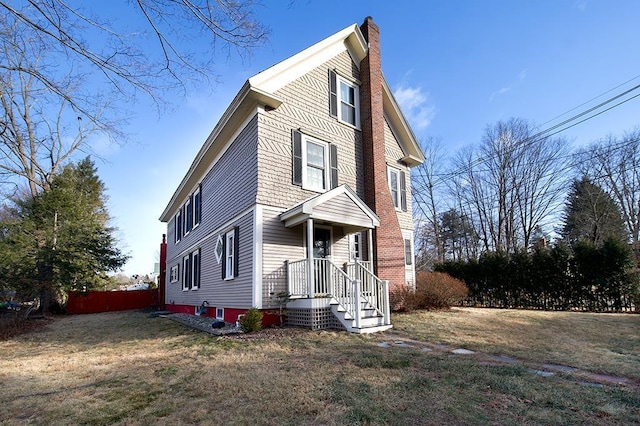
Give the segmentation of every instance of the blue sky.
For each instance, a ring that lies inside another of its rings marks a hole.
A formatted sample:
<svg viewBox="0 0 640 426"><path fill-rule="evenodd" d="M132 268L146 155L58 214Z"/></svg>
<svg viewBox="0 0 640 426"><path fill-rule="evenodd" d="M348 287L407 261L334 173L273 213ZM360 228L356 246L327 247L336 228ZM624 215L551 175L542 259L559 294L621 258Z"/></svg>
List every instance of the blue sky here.
<svg viewBox="0 0 640 426"><path fill-rule="evenodd" d="M510 117L525 118L546 128L640 83L640 24L640 1L559 0L555 1L337 1L275 0L267 1L256 9L257 18L271 29L269 42L245 61L222 57L218 66L219 83L191 92L183 99L174 99L175 107L160 115L143 101L139 104L126 129L133 141L120 147L94 140L94 148L104 159L96 161L98 172L108 189L108 206L124 250L133 256L123 271L128 274L152 272L166 226L157 220L200 147L224 110L247 78L354 23L361 24L365 16L371 16L380 28L383 71L418 138L438 137L450 152L479 141L485 126ZM640 124L640 97L562 133L575 146L586 144L611 133L619 135Z"/></svg>

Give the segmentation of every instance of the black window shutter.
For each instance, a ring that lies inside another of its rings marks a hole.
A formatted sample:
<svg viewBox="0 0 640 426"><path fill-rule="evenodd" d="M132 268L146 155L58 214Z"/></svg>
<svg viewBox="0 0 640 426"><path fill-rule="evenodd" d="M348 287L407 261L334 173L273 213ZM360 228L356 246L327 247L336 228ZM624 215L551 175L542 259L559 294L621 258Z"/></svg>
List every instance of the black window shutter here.
<svg viewBox="0 0 640 426"><path fill-rule="evenodd" d="M330 144L330 156L331 178L331 189L338 187L338 169L337 150L337 146L334 144Z"/></svg>
<svg viewBox="0 0 640 426"><path fill-rule="evenodd" d="M293 184L301 186L302 184L302 146L301 133L293 128L292 133L293 157Z"/></svg>
<svg viewBox="0 0 640 426"><path fill-rule="evenodd" d="M329 76L330 98L330 115L333 117L337 117L338 112L337 110L338 106L337 85L337 78L336 74L333 70L329 70Z"/></svg>
<svg viewBox="0 0 640 426"><path fill-rule="evenodd" d="M237 225L234 229L234 267L233 276L236 277L238 276L239 268L238 269L239 263L239 228Z"/></svg>
<svg viewBox="0 0 640 426"><path fill-rule="evenodd" d="M222 252L221 271L221 276L223 280L226 278L225 271L226 273L226 234L223 234L222 239Z"/></svg>
<svg viewBox="0 0 640 426"><path fill-rule="evenodd" d="M407 211L407 205L406 186L406 178L405 173L404 171L400 171L400 187L401 207L402 211Z"/></svg>

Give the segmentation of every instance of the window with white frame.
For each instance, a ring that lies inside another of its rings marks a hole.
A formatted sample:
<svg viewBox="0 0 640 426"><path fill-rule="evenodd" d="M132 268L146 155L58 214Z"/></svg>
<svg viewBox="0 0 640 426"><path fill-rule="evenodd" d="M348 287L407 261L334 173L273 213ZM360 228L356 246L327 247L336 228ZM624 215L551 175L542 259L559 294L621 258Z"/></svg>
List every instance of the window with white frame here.
<svg viewBox="0 0 640 426"><path fill-rule="evenodd" d="M358 128L360 127L359 94L359 86L343 77L332 70L329 71L330 79L330 113L340 121Z"/></svg>
<svg viewBox="0 0 640 426"><path fill-rule="evenodd" d="M202 211L201 205L202 201L201 189L201 185L198 185L198 187L187 199L177 212L174 218L174 242L177 243L200 224Z"/></svg>
<svg viewBox="0 0 640 426"><path fill-rule="evenodd" d="M184 230L184 235L186 235L191 231L193 224L193 213L191 199L191 195L187 200L184 205L185 214L184 221L185 219Z"/></svg>
<svg viewBox="0 0 640 426"><path fill-rule="evenodd" d="M200 285L201 254L200 249L194 251L183 257L182 266L183 270L182 277L182 290L185 291L198 289Z"/></svg>
<svg viewBox="0 0 640 426"><path fill-rule="evenodd" d="M199 225L201 218L201 188L199 185L193 195L193 228L195 228Z"/></svg>
<svg viewBox="0 0 640 426"><path fill-rule="evenodd" d="M191 278L192 280L191 271L191 259L189 255L183 257L183 264L182 291L188 291L191 287Z"/></svg>
<svg viewBox="0 0 640 426"><path fill-rule="evenodd" d="M221 267L223 280L229 280L238 276L239 234L239 227L235 227L235 228L225 233L223 237L222 258L222 263Z"/></svg>
<svg viewBox="0 0 640 426"><path fill-rule="evenodd" d="M349 234L350 259L352 261L358 260L362 260L362 246L361 248L362 240L362 234L360 233Z"/></svg>
<svg viewBox="0 0 640 426"><path fill-rule="evenodd" d="M174 218L174 239L175 243L177 243L181 240L182 236L182 209L179 209Z"/></svg>
<svg viewBox="0 0 640 426"><path fill-rule="evenodd" d="M404 238L405 258L405 265L412 265L413 263L412 245L411 240L410 238Z"/></svg>
<svg viewBox="0 0 640 426"><path fill-rule="evenodd" d="M224 308L216 308L216 319L224 320Z"/></svg>
<svg viewBox="0 0 640 426"><path fill-rule="evenodd" d="M192 252L191 273L192 271L191 277L192 289L198 289L200 286L200 250Z"/></svg>
<svg viewBox="0 0 640 426"><path fill-rule="evenodd" d="M337 158L337 146L321 140L309 136L297 130L293 130L293 183L306 189L321 192L337 187L338 183Z"/></svg>
<svg viewBox="0 0 640 426"><path fill-rule="evenodd" d="M388 166L388 177L389 187L393 204L396 210L407 211L406 177L405 172Z"/></svg>
<svg viewBox="0 0 640 426"><path fill-rule="evenodd" d="M175 265L170 268L169 280L171 284L178 281L179 277L179 265Z"/></svg>

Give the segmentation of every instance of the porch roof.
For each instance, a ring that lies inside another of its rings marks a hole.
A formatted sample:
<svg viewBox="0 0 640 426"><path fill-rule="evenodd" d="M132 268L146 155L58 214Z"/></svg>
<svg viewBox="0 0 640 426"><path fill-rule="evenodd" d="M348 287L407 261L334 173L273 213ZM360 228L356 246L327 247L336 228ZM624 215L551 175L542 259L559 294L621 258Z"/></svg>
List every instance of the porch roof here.
<svg viewBox="0 0 640 426"><path fill-rule="evenodd" d="M348 185L344 184L329 191L310 198L280 214L280 218L288 229L303 223L310 219L320 222L344 227L347 233L365 229L371 229L380 225L380 218L366 205Z"/></svg>

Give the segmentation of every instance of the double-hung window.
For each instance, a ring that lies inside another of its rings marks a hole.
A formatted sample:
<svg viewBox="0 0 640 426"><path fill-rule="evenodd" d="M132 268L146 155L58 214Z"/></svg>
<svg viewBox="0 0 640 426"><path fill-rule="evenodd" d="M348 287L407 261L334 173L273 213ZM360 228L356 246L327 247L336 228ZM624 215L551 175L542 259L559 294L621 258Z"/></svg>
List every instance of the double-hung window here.
<svg viewBox="0 0 640 426"><path fill-rule="evenodd" d="M329 70L330 88L330 113L340 121L357 128L360 128L359 95L359 86L356 84L339 75L334 70Z"/></svg>
<svg viewBox="0 0 640 426"><path fill-rule="evenodd" d="M182 236L183 223L182 218L182 209L180 209L176 214L174 221L175 243L177 243L181 240Z"/></svg>
<svg viewBox="0 0 640 426"><path fill-rule="evenodd" d="M174 242L177 243L199 225L201 218L201 203L202 201L201 188L200 184L195 191L191 194L177 212L174 218Z"/></svg>
<svg viewBox="0 0 640 426"><path fill-rule="evenodd" d="M191 263L191 259L190 255L188 255L183 257L183 274L182 287L183 291L188 291L192 286Z"/></svg>
<svg viewBox="0 0 640 426"><path fill-rule="evenodd" d="M221 258L222 262L221 268L222 272L222 280L230 280L238 276L239 240L239 227L235 227L235 228L225 233L222 239L223 243L221 248L222 254Z"/></svg>
<svg viewBox="0 0 640 426"><path fill-rule="evenodd" d="M319 192L323 192L336 187L338 183L337 158L337 146L302 133L297 130L293 130L293 183L301 186L305 189L311 190Z"/></svg>
<svg viewBox="0 0 640 426"><path fill-rule="evenodd" d="M201 255L200 248L183 257L183 263L182 286L183 291L194 290L200 288L200 275L201 261L200 259Z"/></svg>
<svg viewBox="0 0 640 426"><path fill-rule="evenodd" d="M179 278L179 265L173 265L170 269L170 273L169 282L172 283L177 282Z"/></svg>
<svg viewBox="0 0 640 426"><path fill-rule="evenodd" d="M405 172L388 166L388 177L389 187L393 204L396 210L407 211L406 177Z"/></svg>

